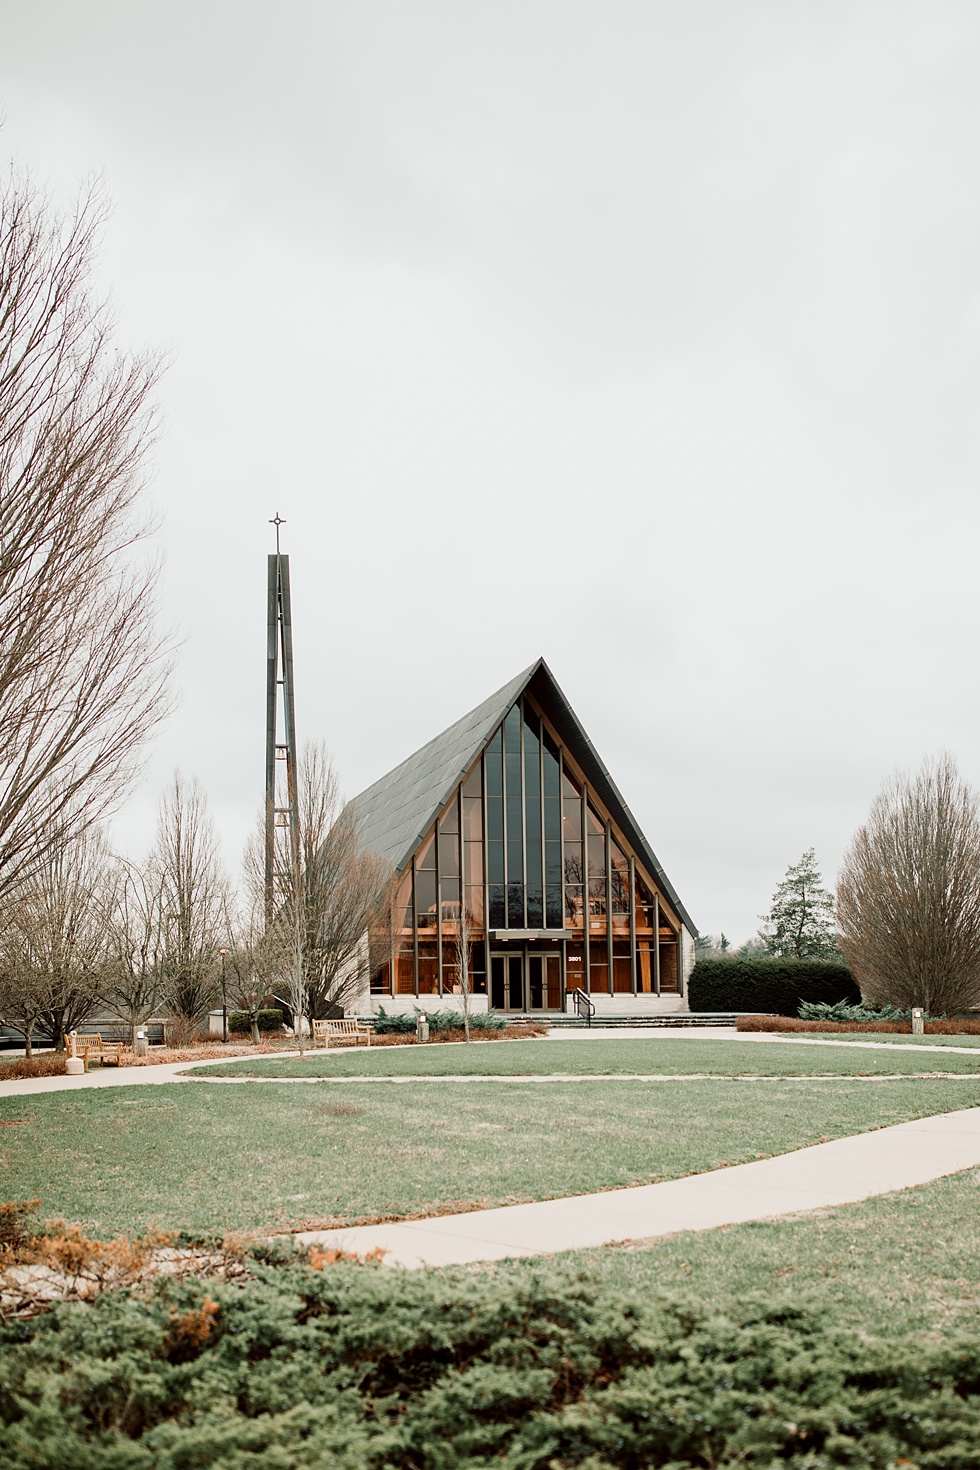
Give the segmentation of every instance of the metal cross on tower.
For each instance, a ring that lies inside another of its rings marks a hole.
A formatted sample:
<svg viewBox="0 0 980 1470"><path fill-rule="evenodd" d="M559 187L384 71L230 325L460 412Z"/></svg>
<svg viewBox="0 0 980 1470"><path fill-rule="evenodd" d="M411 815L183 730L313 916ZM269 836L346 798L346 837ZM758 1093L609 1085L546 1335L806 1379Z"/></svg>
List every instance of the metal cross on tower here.
<svg viewBox="0 0 980 1470"><path fill-rule="evenodd" d="M277 905L291 891L299 870L299 820L297 796L297 767L289 565L289 558L280 551L280 526L286 522L277 514L270 524L275 525L277 550L268 556L267 729L266 750L265 889L265 913L267 926L271 921Z"/></svg>

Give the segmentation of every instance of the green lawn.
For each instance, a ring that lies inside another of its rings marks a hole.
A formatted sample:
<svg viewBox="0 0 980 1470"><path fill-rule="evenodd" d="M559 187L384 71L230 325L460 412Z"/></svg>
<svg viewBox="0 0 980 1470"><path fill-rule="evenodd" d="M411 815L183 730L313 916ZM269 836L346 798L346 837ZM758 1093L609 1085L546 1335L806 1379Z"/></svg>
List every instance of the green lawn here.
<svg viewBox="0 0 980 1470"><path fill-rule="evenodd" d="M725 1311L735 1311L746 1299L760 1296L767 1301L814 1302L826 1308L837 1324L900 1336L925 1332L940 1338L956 1326L980 1332L980 1169L915 1188L844 1206L772 1222L753 1222L705 1232L680 1234L647 1244L566 1253L553 1258L562 1275L580 1276L601 1289L624 1289L641 1298L682 1290ZM533 1262L511 1262L485 1268L506 1277L535 1271Z"/></svg>
<svg viewBox="0 0 980 1470"><path fill-rule="evenodd" d="M607 1040L549 1040L348 1049L283 1060L238 1060L221 1066L221 1074L242 1074L260 1077L456 1076L554 1074L598 1075L609 1074L674 1075L700 1073L724 1076L747 1075L869 1075L942 1072L980 1073L980 1059L953 1053L934 1058L922 1053L847 1047L801 1046L740 1040L680 1040L623 1038ZM195 1075L214 1076L216 1068L200 1067Z"/></svg>
<svg viewBox="0 0 980 1470"><path fill-rule="evenodd" d="M154 1224L196 1232L234 1228L282 1228L546 1198L672 1178L950 1109L980 1105L980 1082L902 1078L883 1082L653 1082L501 1083L477 1081L334 1087L181 1083L34 1095L0 1101L0 1199L43 1197L43 1213L79 1221L101 1238Z"/></svg>

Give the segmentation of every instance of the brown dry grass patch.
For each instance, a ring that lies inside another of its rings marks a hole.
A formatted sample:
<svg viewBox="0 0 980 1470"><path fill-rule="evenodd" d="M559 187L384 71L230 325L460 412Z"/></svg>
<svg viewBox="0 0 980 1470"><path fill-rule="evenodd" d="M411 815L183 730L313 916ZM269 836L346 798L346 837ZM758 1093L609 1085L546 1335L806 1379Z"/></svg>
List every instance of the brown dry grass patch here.
<svg viewBox="0 0 980 1470"><path fill-rule="evenodd" d="M911 1034L911 1023L898 1021L840 1022L809 1020L779 1016L760 1015L738 1017L735 1024L737 1032L781 1032ZM925 1034L942 1035L980 1035L980 1021L965 1020L953 1021L929 1021L924 1024Z"/></svg>

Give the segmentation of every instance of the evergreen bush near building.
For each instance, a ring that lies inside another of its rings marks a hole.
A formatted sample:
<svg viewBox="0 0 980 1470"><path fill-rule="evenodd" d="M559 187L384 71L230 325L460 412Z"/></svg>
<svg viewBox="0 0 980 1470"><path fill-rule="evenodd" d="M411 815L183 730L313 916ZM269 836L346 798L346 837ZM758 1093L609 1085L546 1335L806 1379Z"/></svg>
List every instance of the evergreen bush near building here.
<svg viewBox="0 0 980 1470"><path fill-rule="evenodd" d="M799 1008L799 1017L804 1020L827 1021L838 1023L864 1022L901 1022L910 1023L912 1018L911 1008L901 1009L887 1005L876 1008L867 1007L861 1004L853 1005L846 1001L840 1001L834 1004L803 1001Z"/></svg>
<svg viewBox="0 0 980 1470"><path fill-rule="evenodd" d="M277 1008L268 1008L257 1011L256 1016L259 1032L276 1032L281 1031L284 1023L284 1012ZM228 1031L233 1034L249 1034L251 1030L251 1019L248 1012L231 1012L228 1017Z"/></svg>
<svg viewBox="0 0 980 1470"><path fill-rule="evenodd" d="M768 1013L797 1017L802 1002L820 1002L832 1005L840 1001L859 1005L860 997L854 977L845 965L823 960L775 959L702 959L695 964L688 982L689 1005L692 1012L719 1012Z"/></svg>
<svg viewBox="0 0 980 1470"><path fill-rule="evenodd" d="M414 1010L407 1013L389 1014L380 1006L374 1021L374 1029L377 1034L415 1034L419 1012ZM447 1009L443 1011L426 1011L430 1034L462 1029L462 1012L457 1009ZM500 1030L506 1027L507 1021L492 1011L487 1013L470 1014L470 1028L476 1030Z"/></svg>
<svg viewBox="0 0 980 1470"><path fill-rule="evenodd" d="M533 1470L582 1465L599 1470L637 1470L641 1467L858 1467L975 1465L980 1433L980 1343L974 1334L936 1341L882 1340L838 1328L827 1314L785 1301L749 1303L729 1312L687 1298L646 1302L544 1269L518 1282L338 1265L320 1269L255 1265L256 1280L239 1285L210 1281L165 1282L144 1295L111 1290L92 1303L62 1304L34 1319L0 1326L0 1420L5 1470L84 1466L86 1470L157 1470L161 1467L329 1466L336 1470L474 1470L491 1464Z"/></svg>

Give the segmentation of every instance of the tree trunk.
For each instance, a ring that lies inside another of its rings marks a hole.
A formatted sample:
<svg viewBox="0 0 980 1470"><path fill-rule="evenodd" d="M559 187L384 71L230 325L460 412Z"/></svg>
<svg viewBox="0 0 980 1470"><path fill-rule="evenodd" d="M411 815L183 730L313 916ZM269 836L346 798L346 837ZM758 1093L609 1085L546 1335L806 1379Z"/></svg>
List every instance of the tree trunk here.
<svg viewBox="0 0 980 1470"><path fill-rule="evenodd" d="M24 1034L25 1042L25 1057L30 1060L33 1056L32 1035L34 1022L26 1022Z"/></svg>

